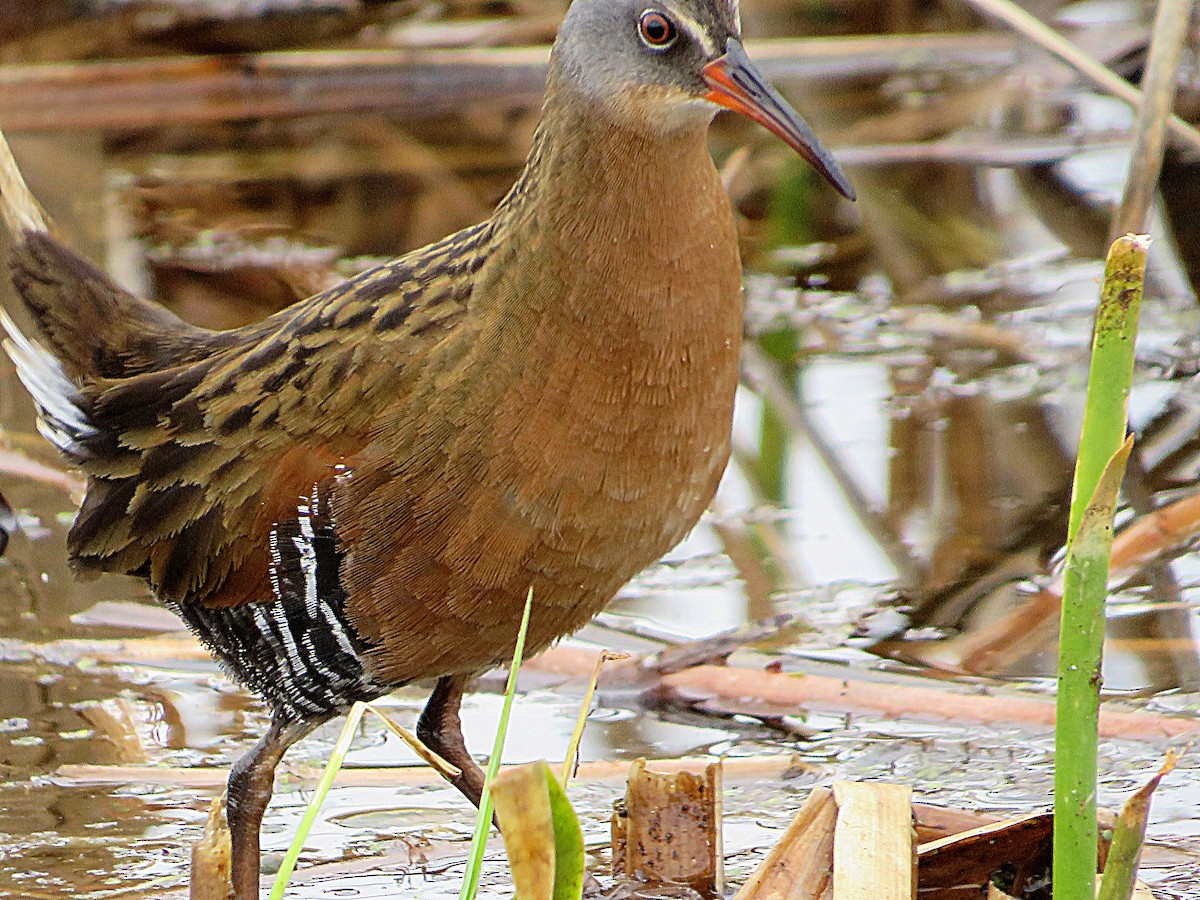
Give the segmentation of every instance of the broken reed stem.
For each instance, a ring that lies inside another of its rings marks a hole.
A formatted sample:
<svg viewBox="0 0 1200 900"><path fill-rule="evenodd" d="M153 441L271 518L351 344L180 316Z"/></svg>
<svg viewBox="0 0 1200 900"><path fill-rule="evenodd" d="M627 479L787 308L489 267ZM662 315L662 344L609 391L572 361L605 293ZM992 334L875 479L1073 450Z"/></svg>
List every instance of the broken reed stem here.
<svg viewBox="0 0 1200 900"><path fill-rule="evenodd" d="M912 789L909 785L889 784L874 784L840 781L833 784L834 797L838 808L833 850L832 897L850 900L915 900L917 893L917 850L915 833L912 827Z"/></svg>
<svg viewBox="0 0 1200 900"><path fill-rule="evenodd" d="M1131 442L1126 440L1126 413L1134 362L1134 350L1149 237L1128 235L1116 241L1110 249L1095 327L1083 425L1073 487L1060 633L1055 750L1055 806L1053 870L1055 900L1093 900L1097 858L1096 791L1099 701L1109 559L1112 542L1112 515Z"/></svg>
<svg viewBox="0 0 1200 900"><path fill-rule="evenodd" d="M579 750L583 732L590 714L602 667L608 660L621 658L622 654L611 653L607 650L602 650L597 658L582 701L577 719L562 766L559 778L560 783L565 789L578 767L579 761Z"/></svg>
<svg viewBox="0 0 1200 900"><path fill-rule="evenodd" d="M1133 794L1124 805L1118 817L1097 900L1130 900L1134 893L1150 808L1151 799L1162 778L1174 769L1179 755L1174 751L1169 751L1166 759L1159 771L1149 782Z"/></svg>
<svg viewBox="0 0 1200 900"><path fill-rule="evenodd" d="M1068 532L1068 543L1073 540L1081 518L1100 480L1101 473L1125 439L1128 398L1131 386L1144 273L1150 238L1144 235L1126 235L1113 243L1108 255L1100 302L1095 323L1081 438L1074 478Z"/></svg>
<svg viewBox="0 0 1200 900"><path fill-rule="evenodd" d="M1135 138L1123 195L1110 230L1109 241L1113 241L1123 234L1141 232L1144 228L1158 183L1165 145L1167 124L1173 109L1184 42L1188 31L1193 0L1159 0L1146 70L1142 82L1143 99L1139 105L1133 131Z"/></svg>
<svg viewBox="0 0 1200 900"><path fill-rule="evenodd" d="M784 833L735 896L733 900L772 900L776 898L799 898L822 897L830 887L832 879L834 846L838 807L832 789L818 786L811 789L808 797Z"/></svg>
<svg viewBox="0 0 1200 900"><path fill-rule="evenodd" d="M192 847L189 887L189 900L227 900L231 887L231 836L226 822L225 799L222 795L211 801L202 837Z"/></svg>
<svg viewBox="0 0 1200 900"><path fill-rule="evenodd" d="M655 886L683 885L705 897L721 897L725 890L722 827L723 768L720 761L708 764L701 775L687 771L664 772L652 770L643 757L630 766L624 799L615 803L612 821L612 873Z"/></svg>

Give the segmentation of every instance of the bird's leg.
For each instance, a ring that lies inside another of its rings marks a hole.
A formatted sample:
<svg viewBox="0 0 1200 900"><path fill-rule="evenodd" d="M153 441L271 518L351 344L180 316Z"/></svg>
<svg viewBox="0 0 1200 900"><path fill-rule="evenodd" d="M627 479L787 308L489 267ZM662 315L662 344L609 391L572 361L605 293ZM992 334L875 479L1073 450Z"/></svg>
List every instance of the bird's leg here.
<svg viewBox="0 0 1200 900"><path fill-rule="evenodd" d="M461 774L449 781L477 807L480 805L485 776L483 771L467 750L462 733L459 712L464 692L470 676L455 675L440 677L418 720L417 737L429 748L461 770Z"/></svg>
<svg viewBox="0 0 1200 900"><path fill-rule="evenodd" d="M260 880L260 826L273 792L275 769L289 747L327 720L323 718L295 721L275 714L267 732L257 744L234 764L228 780L227 797L227 820L230 828L232 857L231 874L234 900L258 900Z"/></svg>

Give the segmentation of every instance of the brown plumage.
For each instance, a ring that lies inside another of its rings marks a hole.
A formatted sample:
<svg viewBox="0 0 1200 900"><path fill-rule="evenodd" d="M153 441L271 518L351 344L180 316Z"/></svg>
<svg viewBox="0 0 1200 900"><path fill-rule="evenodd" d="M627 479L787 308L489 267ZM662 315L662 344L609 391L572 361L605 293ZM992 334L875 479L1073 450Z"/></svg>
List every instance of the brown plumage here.
<svg viewBox="0 0 1200 900"><path fill-rule="evenodd" d="M119 572L145 579L157 598L178 611L234 675L261 694L275 713L271 731L231 774L229 795L237 897L257 893L258 831L277 761L292 742L353 703L425 676L440 679L418 727L421 738L463 770L457 785L477 803L483 777L462 743L457 710L468 677L510 658L525 593L534 590L528 646L534 651L587 622L632 575L680 541L707 507L727 460L741 326L740 267L732 214L703 139L716 101L759 119L820 165L847 192L843 178L785 103L762 83L737 44L736 10L722 0L690 0L645 7L620 0L576 0L555 49L543 116L525 172L489 220L238 330L217 333L189 326L158 305L133 298L50 236L6 149L0 145L0 188L14 233L13 280L36 325L40 344L10 328L9 351L39 405L44 432L88 477L87 495L69 536L70 554L79 572Z"/></svg>

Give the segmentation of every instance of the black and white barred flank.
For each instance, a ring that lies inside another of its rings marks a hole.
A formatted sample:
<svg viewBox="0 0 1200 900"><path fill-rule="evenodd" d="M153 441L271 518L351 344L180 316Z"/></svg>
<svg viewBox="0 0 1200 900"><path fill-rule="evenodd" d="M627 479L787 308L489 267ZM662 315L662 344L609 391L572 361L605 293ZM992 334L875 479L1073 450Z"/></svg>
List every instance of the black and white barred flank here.
<svg viewBox="0 0 1200 900"><path fill-rule="evenodd" d="M366 649L346 620L339 603L319 600L315 619L310 606L297 597L279 601L224 608L208 608L197 605L173 605L176 611L234 677L289 720L298 721L342 714L356 701L371 701L389 692L391 687L377 682L366 673L361 655Z"/></svg>
<svg viewBox="0 0 1200 900"><path fill-rule="evenodd" d="M263 698L271 708L291 720L305 720L344 713L355 701L372 701L395 688L372 677L363 660L368 648L345 616L345 595L338 578L340 559L332 526L305 497L298 507L298 517L278 525L271 535L273 601L216 609L197 604L170 604L196 634L224 664L232 676Z"/></svg>
<svg viewBox="0 0 1200 900"><path fill-rule="evenodd" d="M293 721L342 714L355 702L373 700L395 688L370 676L363 658L369 649L345 616L345 595L339 580L341 558L331 520L322 512L315 484L310 498L298 498L296 517L279 523L271 532L271 581L274 597L234 607L207 607L200 603L166 601L237 680L259 695L276 711ZM77 390L58 359L40 344L24 335L5 311L0 309L0 325L8 334L3 346L14 362L19 376L37 404L39 431L72 462L81 463L87 458L86 443L98 433Z"/></svg>

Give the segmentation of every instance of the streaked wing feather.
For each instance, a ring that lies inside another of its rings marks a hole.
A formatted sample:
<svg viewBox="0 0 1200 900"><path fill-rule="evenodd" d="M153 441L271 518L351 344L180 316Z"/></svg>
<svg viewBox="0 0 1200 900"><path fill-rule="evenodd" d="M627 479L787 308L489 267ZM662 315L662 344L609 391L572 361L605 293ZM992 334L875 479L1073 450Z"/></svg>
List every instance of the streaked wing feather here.
<svg viewBox="0 0 1200 900"><path fill-rule="evenodd" d="M89 475L88 491L68 540L74 564L81 572L119 572L144 577L161 600L224 607L272 598L270 542L280 523L296 520L298 504L318 484L334 485L336 473L349 466L423 354L447 334L462 315L474 272L486 254L486 226L480 226L358 277L244 329L217 333L189 327L161 308L121 292L104 275L45 235L30 236L14 261L19 289L49 348L25 336L7 319L10 353L36 401L46 435Z"/></svg>

